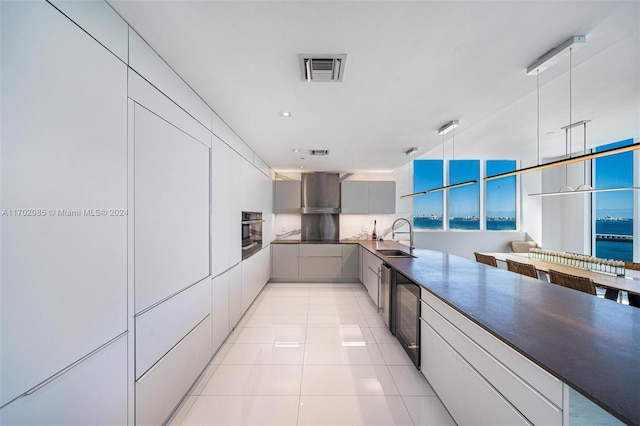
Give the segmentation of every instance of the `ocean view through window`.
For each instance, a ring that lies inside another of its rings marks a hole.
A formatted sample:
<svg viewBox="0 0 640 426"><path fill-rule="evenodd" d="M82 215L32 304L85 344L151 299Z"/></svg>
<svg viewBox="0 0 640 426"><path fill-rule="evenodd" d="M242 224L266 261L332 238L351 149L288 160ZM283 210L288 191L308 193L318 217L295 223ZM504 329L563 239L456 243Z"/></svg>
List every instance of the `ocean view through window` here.
<svg viewBox="0 0 640 426"><path fill-rule="evenodd" d="M516 230L516 176L511 176L503 178L487 181L485 194L486 230ZM516 160L486 160L486 176L491 176L512 171L516 169Z"/></svg>
<svg viewBox="0 0 640 426"><path fill-rule="evenodd" d="M633 223L634 207L633 203L634 195L632 190L624 191L596 193L594 198L595 228L595 256L602 258L629 261L633 261ZM595 188L633 187L633 152L627 152L596 159L594 166L594 180ZM632 139L622 141L598 147L595 151L600 151L627 145L634 143Z"/></svg>
<svg viewBox="0 0 640 426"><path fill-rule="evenodd" d="M480 229L480 183L473 184L449 190L449 229L466 229L475 230ZM449 185L452 185L472 180L480 181L480 160L453 160L449 162Z"/></svg>
<svg viewBox="0 0 640 426"><path fill-rule="evenodd" d="M427 193L427 194L413 199L414 216L413 220L415 229L443 229L443 192ZM443 186L443 160L414 160L414 192L426 191Z"/></svg>

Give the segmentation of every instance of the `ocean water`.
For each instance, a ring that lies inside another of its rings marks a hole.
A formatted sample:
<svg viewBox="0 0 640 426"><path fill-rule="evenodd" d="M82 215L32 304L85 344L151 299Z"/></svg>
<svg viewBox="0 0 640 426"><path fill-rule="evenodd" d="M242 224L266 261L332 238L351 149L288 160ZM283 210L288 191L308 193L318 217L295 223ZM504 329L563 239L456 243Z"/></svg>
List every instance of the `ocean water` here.
<svg viewBox="0 0 640 426"><path fill-rule="evenodd" d="M601 258L628 261L633 261L633 241L596 240L595 247L595 256ZM598 221L596 223L596 234L629 235L633 235L633 221Z"/></svg>
<svg viewBox="0 0 640 426"><path fill-rule="evenodd" d="M414 225L416 229L443 229L443 221L425 218L414 218ZM451 229L476 230L480 228L480 224L478 220L450 220L449 225ZM516 225L515 220L510 221L506 220L504 221L487 221L487 230L516 230Z"/></svg>

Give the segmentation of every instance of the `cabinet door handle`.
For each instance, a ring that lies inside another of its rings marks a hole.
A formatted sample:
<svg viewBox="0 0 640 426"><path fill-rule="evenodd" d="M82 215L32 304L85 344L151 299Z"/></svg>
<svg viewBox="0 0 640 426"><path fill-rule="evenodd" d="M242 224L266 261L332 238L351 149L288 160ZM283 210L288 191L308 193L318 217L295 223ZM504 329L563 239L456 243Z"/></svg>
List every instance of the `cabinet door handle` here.
<svg viewBox="0 0 640 426"><path fill-rule="evenodd" d="M382 269L380 266L378 269L378 290L377 299L378 313L382 309L380 301L381 297L381 275Z"/></svg>

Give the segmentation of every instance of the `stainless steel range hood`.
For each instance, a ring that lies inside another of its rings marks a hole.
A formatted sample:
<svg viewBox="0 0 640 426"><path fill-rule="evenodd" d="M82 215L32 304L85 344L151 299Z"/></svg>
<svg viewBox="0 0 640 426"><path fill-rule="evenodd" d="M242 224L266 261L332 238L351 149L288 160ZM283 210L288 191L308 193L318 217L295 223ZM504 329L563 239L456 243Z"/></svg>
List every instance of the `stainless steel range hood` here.
<svg viewBox="0 0 640 426"><path fill-rule="evenodd" d="M340 178L339 173L314 172L316 173L304 173L301 177L301 214L339 214L341 201Z"/></svg>

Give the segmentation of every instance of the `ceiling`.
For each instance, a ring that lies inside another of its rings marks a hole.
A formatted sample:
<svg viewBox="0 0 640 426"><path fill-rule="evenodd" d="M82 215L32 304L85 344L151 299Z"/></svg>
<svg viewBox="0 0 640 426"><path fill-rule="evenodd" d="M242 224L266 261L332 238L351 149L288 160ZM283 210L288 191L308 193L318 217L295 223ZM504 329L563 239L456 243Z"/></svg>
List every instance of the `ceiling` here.
<svg viewBox="0 0 640 426"><path fill-rule="evenodd" d="M542 54L574 35L587 35L587 42L573 50L571 117L569 97L569 56L540 74L540 157L552 158L565 153L565 132L559 128L573 122L589 119L587 145L591 147L631 137L640 138L640 2L564 1L159 1L108 0L112 6L209 105L219 116L276 171L306 170L352 172L393 170L413 159L403 153L413 146L423 158L443 158L443 139L436 130L450 120L459 119L460 127L445 137L446 158L509 158L522 160L524 166L538 163L536 76L526 76L524 69ZM343 82L336 83L307 83L301 79L298 57L302 53L347 53ZM575 128L571 141L574 151L582 150L583 131ZM329 157L309 157L309 149L330 149ZM291 118L281 118L279 111L291 111Z"/></svg>

